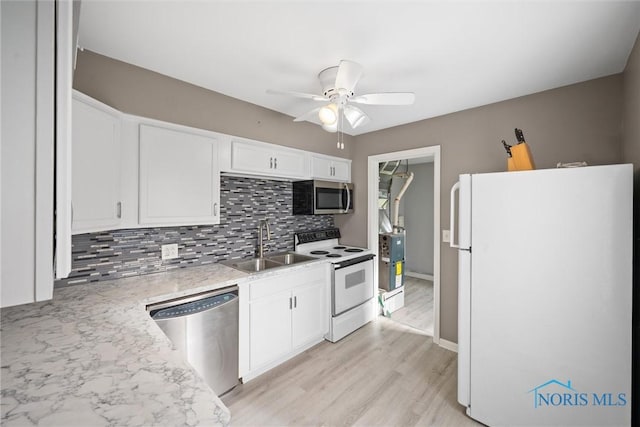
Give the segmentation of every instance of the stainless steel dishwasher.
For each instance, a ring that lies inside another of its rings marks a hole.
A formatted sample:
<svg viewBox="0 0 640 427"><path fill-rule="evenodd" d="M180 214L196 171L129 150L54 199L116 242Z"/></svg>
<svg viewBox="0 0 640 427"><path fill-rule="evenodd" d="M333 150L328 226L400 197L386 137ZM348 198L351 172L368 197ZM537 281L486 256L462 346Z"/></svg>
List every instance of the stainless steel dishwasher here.
<svg viewBox="0 0 640 427"><path fill-rule="evenodd" d="M150 315L191 365L203 378L216 394L221 395L235 387L238 383L238 287L234 286L147 306Z"/></svg>

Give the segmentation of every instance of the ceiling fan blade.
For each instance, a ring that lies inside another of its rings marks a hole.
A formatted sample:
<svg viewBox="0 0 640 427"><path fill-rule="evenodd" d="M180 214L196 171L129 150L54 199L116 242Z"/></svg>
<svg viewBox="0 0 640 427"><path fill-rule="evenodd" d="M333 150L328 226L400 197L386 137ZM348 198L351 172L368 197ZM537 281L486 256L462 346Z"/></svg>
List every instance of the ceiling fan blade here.
<svg viewBox="0 0 640 427"><path fill-rule="evenodd" d="M411 92L391 92L389 93L377 93L361 95L350 98L349 102L372 105L410 105L414 103L415 99L415 94Z"/></svg>
<svg viewBox="0 0 640 427"><path fill-rule="evenodd" d="M350 105L345 105L343 108L343 112L345 117L353 129L368 123L370 119L362 110L354 106Z"/></svg>
<svg viewBox="0 0 640 427"><path fill-rule="evenodd" d="M269 94L282 95L314 100L315 101L329 101L329 99L322 95L304 93L292 91L283 91L268 89L266 92Z"/></svg>
<svg viewBox="0 0 640 427"><path fill-rule="evenodd" d="M363 72L363 67L359 64L352 61L342 60L339 65L336 76L335 85L335 89L344 89L349 92L353 92L355 86L361 77Z"/></svg>
<svg viewBox="0 0 640 427"><path fill-rule="evenodd" d="M299 116L294 119L294 122L304 121L308 120L314 116L314 115L317 117L319 110L323 107L319 107L302 114L304 115Z"/></svg>

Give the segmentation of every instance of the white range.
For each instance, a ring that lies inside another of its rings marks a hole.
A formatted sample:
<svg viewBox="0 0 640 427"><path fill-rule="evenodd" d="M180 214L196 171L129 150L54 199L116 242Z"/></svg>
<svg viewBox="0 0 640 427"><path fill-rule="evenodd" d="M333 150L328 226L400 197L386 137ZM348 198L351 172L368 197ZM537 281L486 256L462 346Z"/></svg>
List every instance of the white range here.
<svg viewBox="0 0 640 427"><path fill-rule="evenodd" d="M332 312L330 330L326 338L332 342L336 342L367 323L374 319L374 307L371 301L374 295L373 271L374 267L374 256L369 249L339 244L340 232L336 227L327 229L296 233L295 238L295 252L316 258L329 259L333 266L331 293L331 306Z"/></svg>

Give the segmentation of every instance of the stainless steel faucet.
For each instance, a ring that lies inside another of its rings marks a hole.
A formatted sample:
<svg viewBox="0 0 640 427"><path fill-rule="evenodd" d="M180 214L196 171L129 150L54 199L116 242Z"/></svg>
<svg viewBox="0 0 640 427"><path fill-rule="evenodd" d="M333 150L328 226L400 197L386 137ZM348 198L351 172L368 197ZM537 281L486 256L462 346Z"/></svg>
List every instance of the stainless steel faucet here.
<svg viewBox="0 0 640 427"><path fill-rule="evenodd" d="M266 228L267 237L266 240L270 240L270 230L269 226L268 219L263 219L265 220L260 220L260 222L258 228L258 245L259 243L258 252L259 258L263 258L264 251L263 240L263 228Z"/></svg>

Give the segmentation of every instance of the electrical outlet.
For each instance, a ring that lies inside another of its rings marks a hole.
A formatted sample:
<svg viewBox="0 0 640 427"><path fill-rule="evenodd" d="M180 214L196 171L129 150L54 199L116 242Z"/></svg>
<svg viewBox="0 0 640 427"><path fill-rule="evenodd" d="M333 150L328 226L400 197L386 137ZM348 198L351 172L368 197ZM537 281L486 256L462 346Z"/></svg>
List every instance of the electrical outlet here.
<svg viewBox="0 0 640 427"><path fill-rule="evenodd" d="M442 241L445 242L450 242L450 230L442 230Z"/></svg>
<svg viewBox="0 0 640 427"><path fill-rule="evenodd" d="M161 246L161 254L162 260L165 260L178 258L178 244L167 244Z"/></svg>

